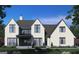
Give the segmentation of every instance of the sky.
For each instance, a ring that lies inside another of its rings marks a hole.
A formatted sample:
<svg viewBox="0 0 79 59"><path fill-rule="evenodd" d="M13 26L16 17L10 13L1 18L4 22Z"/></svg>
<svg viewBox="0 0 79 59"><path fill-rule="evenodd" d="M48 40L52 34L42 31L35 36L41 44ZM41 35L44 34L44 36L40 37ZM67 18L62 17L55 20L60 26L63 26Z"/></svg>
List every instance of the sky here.
<svg viewBox="0 0 79 59"><path fill-rule="evenodd" d="M2 20L4 20L4 24L8 24L8 23L12 18L16 21L19 20L20 15L21 16L23 16L24 20L34 20L38 18L43 24L56 24L62 19L64 19L68 25L71 25L71 22L73 21L69 20L65 20L65 17L69 14L67 12L72 9L72 5L14 5L10 8L8 8L4 11L6 12L6 17Z"/></svg>

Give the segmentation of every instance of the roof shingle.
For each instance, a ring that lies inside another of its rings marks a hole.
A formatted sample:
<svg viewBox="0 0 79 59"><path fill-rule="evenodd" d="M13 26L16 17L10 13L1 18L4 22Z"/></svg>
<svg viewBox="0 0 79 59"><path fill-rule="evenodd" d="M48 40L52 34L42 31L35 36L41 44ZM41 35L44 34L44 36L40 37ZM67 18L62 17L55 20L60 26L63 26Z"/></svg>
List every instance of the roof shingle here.
<svg viewBox="0 0 79 59"><path fill-rule="evenodd" d="M46 33L46 36L49 37L50 37L50 36L55 29L57 25L48 25L50 24L46 25L48 24L44 25Z"/></svg>
<svg viewBox="0 0 79 59"><path fill-rule="evenodd" d="M17 22L20 27L20 28L25 29L31 29L31 25L36 21L34 20L18 20Z"/></svg>
<svg viewBox="0 0 79 59"><path fill-rule="evenodd" d="M32 24L36 21L34 20L18 20L17 22L20 28L25 29L31 29ZM50 37L50 36L55 29L57 25L56 23L56 25L48 24L43 24L44 28L45 28L46 36L46 37Z"/></svg>

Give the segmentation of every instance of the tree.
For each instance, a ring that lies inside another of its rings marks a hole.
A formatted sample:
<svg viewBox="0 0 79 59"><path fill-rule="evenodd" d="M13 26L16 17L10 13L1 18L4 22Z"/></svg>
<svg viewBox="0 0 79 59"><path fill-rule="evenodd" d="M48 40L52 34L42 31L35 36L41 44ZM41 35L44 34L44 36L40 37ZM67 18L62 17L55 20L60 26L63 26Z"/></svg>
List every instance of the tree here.
<svg viewBox="0 0 79 59"><path fill-rule="evenodd" d="M6 16L6 11L5 13L6 8L10 8L12 6L8 5L0 5L0 44L1 46L1 42L4 40L1 39L4 39L4 29L5 25L3 24L3 20Z"/></svg>
<svg viewBox="0 0 79 59"><path fill-rule="evenodd" d="M8 5L0 5L0 24L2 24L3 20L2 19L6 17L6 13L5 10L6 8L10 8L12 6Z"/></svg>
<svg viewBox="0 0 79 59"><path fill-rule="evenodd" d="M71 24L70 29L77 38L79 38L79 25L76 26L72 25Z"/></svg>
<svg viewBox="0 0 79 59"><path fill-rule="evenodd" d="M68 11L68 14L70 15L66 16L67 21L69 19L73 20L72 21L72 25L70 27L71 31L73 32L76 37L79 37L79 5L75 5L75 7L74 5L70 11Z"/></svg>
<svg viewBox="0 0 79 59"><path fill-rule="evenodd" d="M75 7L74 5L70 11L68 11L68 15L69 14L66 18L67 19L71 19L72 20L72 24L75 25L79 25L79 5L75 5Z"/></svg>

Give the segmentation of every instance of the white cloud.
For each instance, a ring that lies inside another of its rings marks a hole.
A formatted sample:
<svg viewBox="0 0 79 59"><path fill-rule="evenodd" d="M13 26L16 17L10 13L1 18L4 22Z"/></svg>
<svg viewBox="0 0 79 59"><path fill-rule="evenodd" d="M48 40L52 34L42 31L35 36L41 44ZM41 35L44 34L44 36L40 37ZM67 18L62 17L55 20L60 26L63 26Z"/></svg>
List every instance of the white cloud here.
<svg viewBox="0 0 79 59"><path fill-rule="evenodd" d="M71 25L71 20L66 20L65 17L67 16L54 16L56 17L52 17L40 18L40 19L43 24L57 24L61 19L65 20L65 22L69 25Z"/></svg>

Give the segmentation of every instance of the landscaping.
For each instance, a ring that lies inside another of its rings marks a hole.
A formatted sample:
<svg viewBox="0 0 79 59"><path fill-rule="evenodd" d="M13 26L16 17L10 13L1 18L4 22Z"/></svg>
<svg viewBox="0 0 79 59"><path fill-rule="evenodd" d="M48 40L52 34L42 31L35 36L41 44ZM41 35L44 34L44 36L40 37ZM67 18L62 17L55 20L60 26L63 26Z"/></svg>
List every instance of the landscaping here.
<svg viewBox="0 0 79 59"><path fill-rule="evenodd" d="M7 52L7 54L79 54L79 48L36 48L24 49L18 49L15 47L0 47L0 52Z"/></svg>

